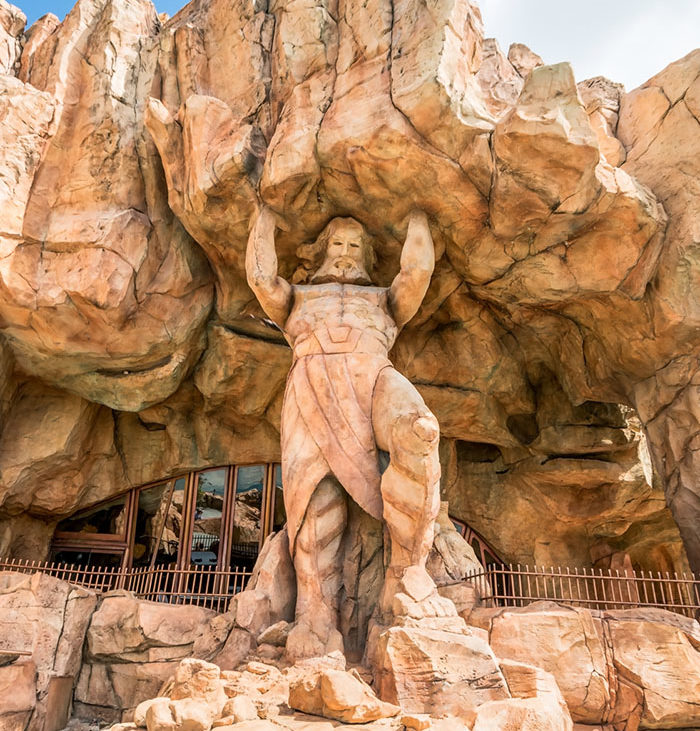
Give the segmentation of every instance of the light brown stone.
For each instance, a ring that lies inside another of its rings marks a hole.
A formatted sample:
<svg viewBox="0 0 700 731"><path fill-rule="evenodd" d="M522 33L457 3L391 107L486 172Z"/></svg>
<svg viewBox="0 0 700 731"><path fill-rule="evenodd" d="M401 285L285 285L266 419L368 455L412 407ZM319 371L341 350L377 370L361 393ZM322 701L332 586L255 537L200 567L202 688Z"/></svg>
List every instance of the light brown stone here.
<svg viewBox="0 0 700 731"><path fill-rule="evenodd" d="M290 683L289 692L289 703L290 707L303 712L349 723L365 723L397 715L400 711L399 707L379 700L369 686L363 682L357 673L340 670L325 670L318 673L303 674L299 679Z"/></svg>
<svg viewBox="0 0 700 731"><path fill-rule="evenodd" d="M608 659L600 625L587 610L535 604L525 610L501 611L492 618L488 641L497 657L535 665L553 675L574 720L583 723L601 723L612 703L608 666Z"/></svg>
<svg viewBox="0 0 700 731"><path fill-rule="evenodd" d="M170 731L176 728L175 722L173 718L169 699L159 699L158 701L151 704L145 713L146 725L148 731Z"/></svg>
<svg viewBox="0 0 700 731"><path fill-rule="evenodd" d="M565 703L553 677L540 669L512 662L502 662L501 667L513 696L512 699L489 701L477 708L473 727L474 731L488 731L492 729L513 730L572 731L573 724Z"/></svg>
<svg viewBox="0 0 700 731"><path fill-rule="evenodd" d="M142 702L136 706L133 715L133 723L138 727L146 727L146 715L151 705L165 701L169 701L169 698L157 697Z"/></svg>
<svg viewBox="0 0 700 731"><path fill-rule="evenodd" d="M233 698L227 700L221 712L224 717L231 717L230 723L237 723L255 720L258 718L258 713L257 708L251 699L244 695L238 695Z"/></svg>
<svg viewBox="0 0 700 731"><path fill-rule="evenodd" d="M0 709L0 723L8 722L6 718L12 714L26 714L27 719L37 704L36 692L37 666L30 660L0 667L0 696L3 700Z"/></svg>
<svg viewBox="0 0 700 731"><path fill-rule="evenodd" d="M644 701L641 723L643 728L690 727L700 724L700 655L698 648L700 629L696 621L692 623L692 634L685 633L682 629L664 621L663 611L658 618L651 612L646 617L633 611L627 612L623 611L606 614L613 650L613 662L621 677L642 688Z"/></svg>
<svg viewBox="0 0 700 731"><path fill-rule="evenodd" d="M510 694L495 657L487 642L477 633L465 632L461 633L407 626L389 629L380 635L376 652L375 680L379 696L388 701L400 705L403 710L411 713L448 714L468 718L475 708L485 702L509 698ZM459 619L451 621L458 626Z"/></svg>
<svg viewBox="0 0 700 731"><path fill-rule="evenodd" d="M206 622L213 616L213 612L193 605L172 605L138 600L132 594L106 596L92 618L87 638L90 653L94 659L128 660L130 656L137 655L155 647L172 648L172 657L162 656L160 660L177 659L182 647L186 653L201 633L202 624Z"/></svg>
<svg viewBox="0 0 700 731"><path fill-rule="evenodd" d="M284 647L290 627L290 624L287 622L283 620L271 625L260 634L257 639L260 644L270 644L274 646Z"/></svg>
<svg viewBox="0 0 700 731"><path fill-rule="evenodd" d="M509 46L508 53L508 59L519 74L524 78L535 68L544 65L541 57L530 49L523 43L513 43Z"/></svg>
<svg viewBox="0 0 700 731"><path fill-rule="evenodd" d="M189 659L182 660L176 671L173 684L170 690L170 696L173 700L190 699L201 701L206 704L214 716L220 713L227 700L220 668L216 665L201 660Z"/></svg>
<svg viewBox="0 0 700 731"><path fill-rule="evenodd" d="M251 651L256 647L255 636L246 630L235 627L229 633L225 643L221 649L212 659L224 670L233 670L246 660Z"/></svg>
<svg viewBox="0 0 700 731"><path fill-rule="evenodd" d="M29 709L36 725L43 724L50 710L49 699L52 677L65 676L76 682L83 666L83 645L90 618L96 603L95 593L42 574L27 574L0 572L0 650L19 650L30 655L21 657L16 663L0 667L0 683L3 687L0 697L6 699L9 709L23 717ZM8 716L7 723L20 723L21 719L13 719Z"/></svg>
<svg viewBox="0 0 700 731"><path fill-rule="evenodd" d="M145 3L115 6L113 13L87 0L82 0L49 41L45 39L40 49L34 46L31 70L25 68L25 82L9 80L26 103L33 98L34 112L25 115L14 150L28 150L21 164L20 187L3 188L16 213L0 224L0 236L5 244L2 273L4 331L25 371L95 401L131 410L162 400L176 389L201 351L202 324L211 306L211 288L206 264L164 206L164 198L140 167L146 153L139 143L142 115L135 119L134 110L141 107L145 90L128 69L150 64L139 40L155 22L154 9ZM3 177L12 176L12 156L4 156ZM119 48L117 64L109 48ZM146 210L157 223L153 226Z"/></svg>

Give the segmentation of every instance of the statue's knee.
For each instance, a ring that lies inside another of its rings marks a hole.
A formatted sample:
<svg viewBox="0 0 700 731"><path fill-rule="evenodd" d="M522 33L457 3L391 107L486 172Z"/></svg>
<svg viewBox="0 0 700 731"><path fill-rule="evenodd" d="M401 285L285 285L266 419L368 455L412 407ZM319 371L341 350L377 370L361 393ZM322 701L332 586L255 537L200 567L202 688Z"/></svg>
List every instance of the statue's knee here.
<svg viewBox="0 0 700 731"><path fill-rule="evenodd" d="M439 441L439 425L436 418L429 412L407 415L399 419L395 425L394 436L395 447L422 453L426 453L436 447Z"/></svg>
<svg viewBox="0 0 700 731"><path fill-rule="evenodd" d="M436 418L432 414L428 413L427 415L420 416L413 421L412 426L413 432L423 441L427 444L434 445L439 439L439 425Z"/></svg>

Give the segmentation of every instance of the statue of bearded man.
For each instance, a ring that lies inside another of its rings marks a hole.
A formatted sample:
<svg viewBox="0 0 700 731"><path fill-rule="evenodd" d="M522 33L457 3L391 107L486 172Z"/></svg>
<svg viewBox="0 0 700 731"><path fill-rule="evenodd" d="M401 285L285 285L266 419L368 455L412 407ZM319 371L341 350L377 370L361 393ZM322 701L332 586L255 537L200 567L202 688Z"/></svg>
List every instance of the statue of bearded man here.
<svg viewBox="0 0 700 731"><path fill-rule="evenodd" d="M293 363L288 377L282 410L281 438L284 493L290 549L297 577L296 621L287 641L287 654L293 661L343 651L343 638L337 627L342 580L342 543L347 521L347 495L388 528L390 557L379 603L381 620L389 624L397 615L442 616L456 613L452 604L440 597L424 566L433 541L434 522L439 508L439 425L412 384L394 369L387 357L400 329L413 317L426 293L434 267L434 248L426 215L418 210L410 215L399 272L389 288L373 286L369 269L374 253L363 226L351 218L333 218L317 240L325 246L325 260L307 285L291 285L278 275L274 241L275 219L270 210L262 207L251 231L246 256L247 279L267 315L280 326L293 350ZM389 453L389 467L380 471L379 451Z"/></svg>

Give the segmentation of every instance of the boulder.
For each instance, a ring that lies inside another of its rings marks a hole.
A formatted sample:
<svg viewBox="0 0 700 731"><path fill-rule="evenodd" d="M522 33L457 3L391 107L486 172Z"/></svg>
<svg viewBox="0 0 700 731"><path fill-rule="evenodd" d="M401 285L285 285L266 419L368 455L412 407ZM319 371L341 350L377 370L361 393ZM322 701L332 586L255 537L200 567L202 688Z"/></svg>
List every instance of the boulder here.
<svg viewBox="0 0 700 731"><path fill-rule="evenodd" d="M289 550L289 541L286 527L280 531L270 536L264 544L257 561L247 589L260 592L266 596L269 603L269 623L273 624L280 621L293 621L296 601L296 578Z"/></svg>
<svg viewBox="0 0 700 731"><path fill-rule="evenodd" d="M176 605L140 600L130 593L117 591L106 594L92 618L87 634L87 654L76 689L76 699L86 706L93 706L103 712L133 708L157 694L163 683L179 670L181 660L191 654L206 627L217 615L212 611L193 605Z"/></svg>
<svg viewBox="0 0 700 731"><path fill-rule="evenodd" d="M170 696L173 700L192 699L203 702L212 712L212 719L221 712L227 700L220 669L217 665L200 660L188 658L182 661L177 668L170 691Z"/></svg>
<svg viewBox="0 0 700 731"><path fill-rule="evenodd" d="M398 706L379 700L371 689L356 672L350 671L327 669L317 673L307 673L289 684L289 706L293 709L347 723L368 723L378 719L396 716L401 710Z"/></svg>
<svg viewBox="0 0 700 731"><path fill-rule="evenodd" d="M96 604L96 594L44 574L26 574L0 572L0 650L19 651L29 654L16 663L0 667L0 676L5 692L0 693L0 697L5 698L17 715L15 728L25 728L18 719L31 716L39 729L49 714L59 719L66 713L70 700L71 691L78 679L83 661L83 645L91 616Z"/></svg>
<svg viewBox="0 0 700 731"><path fill-rule="evenodd" d="M608 666L609 660L600 623L588 610L543 603L537 603L523 609L499 610L492 615L488 641L497 657L534 665L553 675L574 720L581 723L602 723L613 701Z"/></svg>
<svg viewBox="0 0 700 731"><path fill-rule="evenodd" d="M115 592L106 596L92 618L87 636L90 655L94 660L107 659L125 661L143 659L157 659L152 656L158 653L158 659L163 661L177 659L187 654L202 631L202 625L214 617L214 612L194 605L176 605L140 600L131 594ZM156 653L152 652L156 648L162 648Z"/></svg>
<svg viewBox="0 0 700 731"><path fill-rule="evenodd" d="M259 634L258 641L261 644L270 644L274 646L283 647L286 643L287 636L291 627L290 623L283 620L270 626Z"/></svg>
<svg viewBox="0 0 700 731"><path fill-rule="evenodd" d="M643 708L641 723L642 728L671 728L700 726L700 625L695 621L687 621L684 626L674 621L674 615L661 611L623 610L605 613L605 623L608 629L612 648L614 666L621 677L641 689L643 696Z"/></svg>
<svg viewBox="0 0 700 731"><path fill-rule="evenodd" d="M501 663L501 668L513 695L511 699L486 702L476 710L473 731L492 731L496 729L526 731L572 731L573 724L565 703L554 679L551 675L537 668L507 661Z"/></svg>
<svg viewBox="0 0 700 731"><path fill-rule="evenodd" d="M238 723L246 721L252 721L258 719L258 712L257 708L250 697L243 695L239 695L227 700L221 712L223 717L229 717L232 723Z"/></svg>
<svg viewBox="0 0 700 731"><path fill-rule="evenodd" d="M697 725L700 699L700 626L695 620L660 609L633 609L602 612L559 605L552 602L539 602L523 608L472 609L467 620L486 629L491 647L501 660L503 670L510 663L525 663L540 669L553 678L573 720L585 724L626 724L625 728L668 728ZM514 686L506 674L511 693Z"/></svg>
<svg viewBox="0 0 700 731"><path fill-rule="evenodd" d="M402 710L412 713L448 714L465 718L476 707L487 701L507 699L511 696L495 655L479 630L448 631L417 626L396 626L379 634L373 662L377 692L382 699L400 706ZM449 623L458 630L460 618L449 618Z"/></svg>
<svg viewBox="0 0 700 731"><path fill-rule="evenodd" d="M146 715L151 705L165 701L169 701L169 698L161 697L158 697L149 699L138 704L134 710L133 717L133 722L136 727L146 727Z"/></svg>
<svg viewBox="0 0 700 731"><path fill-rule="evenodd" d="M0 705L0 729L21 729L25 728L37 705L37 667L31 660L0 667L0 697L2 701Z"/></svg>

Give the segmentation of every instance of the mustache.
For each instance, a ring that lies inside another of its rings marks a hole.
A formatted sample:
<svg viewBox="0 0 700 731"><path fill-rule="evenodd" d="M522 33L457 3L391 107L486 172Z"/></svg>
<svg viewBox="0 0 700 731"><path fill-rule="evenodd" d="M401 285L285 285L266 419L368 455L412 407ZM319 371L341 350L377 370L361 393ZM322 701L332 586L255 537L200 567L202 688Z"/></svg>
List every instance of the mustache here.
<svg viewBox="0 0 700 731"><path fill-rule="evenodd" d="M361 267L361 264L352 258L348 257L341 256L333 260L332 265L333 266L345 268L357 268Z"/></svg>

